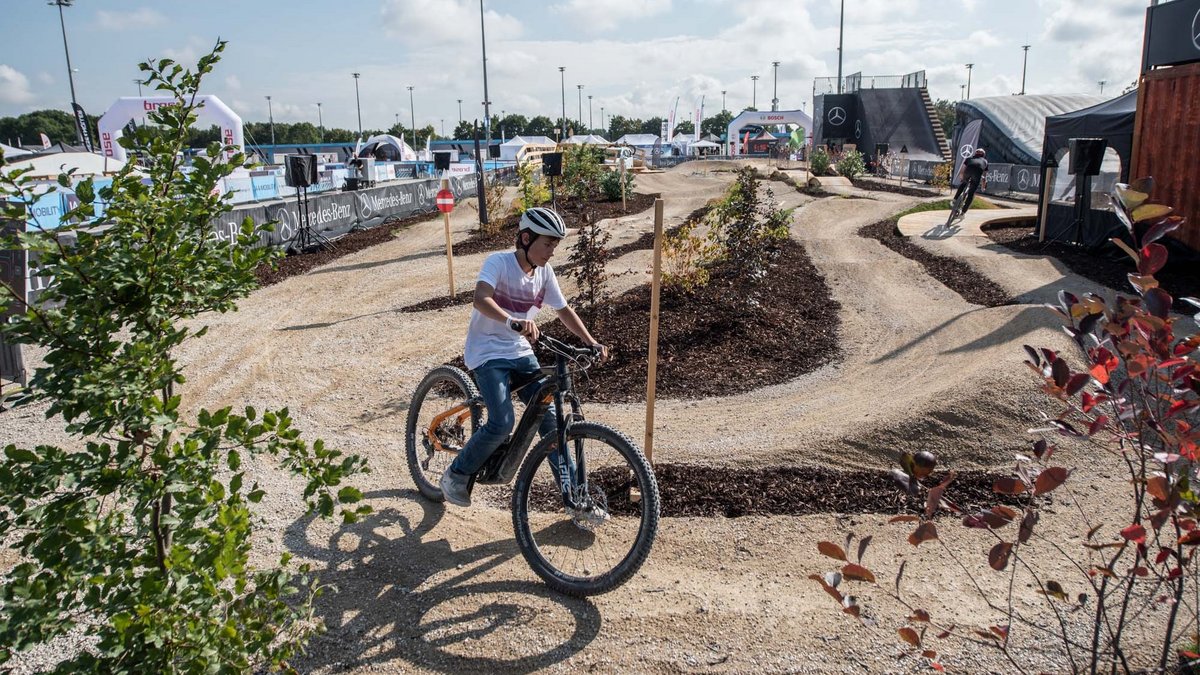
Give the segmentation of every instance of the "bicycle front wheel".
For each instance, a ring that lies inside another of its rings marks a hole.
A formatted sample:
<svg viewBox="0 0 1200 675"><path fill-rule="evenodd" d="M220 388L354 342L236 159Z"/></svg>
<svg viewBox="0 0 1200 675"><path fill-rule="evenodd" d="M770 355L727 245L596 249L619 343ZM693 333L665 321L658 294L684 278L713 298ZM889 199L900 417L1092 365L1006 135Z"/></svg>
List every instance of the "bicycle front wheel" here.
<svg viewBox="0 0 1200 675"><path fill-rule="evenodd" d="M560 493L560 469L549 460L556 438L544 437L524 461L514 486L512 512L518 547L534 571L551 587L568 595L583 596L605 593L627 581L640 568L650 553L657 531L660 514L658 486L647 459L628 437L607 426L581 421L572 425L568 436L567 453L571 473L575 473L577 449L581 448L586 471L583 482L571 477L573 508L565 507Z"/></svg>
<svg viewBox="0 0 1200 675"><path fill-rule="evenodd" d="M442 474L448 468L471 435L482 425L483 409L477 389L468 375L458 368L446 365L434 368L417 387L408 411L406 427L406 458L413 480L421 494L436 502L444 499L439 483Z"/></svg>

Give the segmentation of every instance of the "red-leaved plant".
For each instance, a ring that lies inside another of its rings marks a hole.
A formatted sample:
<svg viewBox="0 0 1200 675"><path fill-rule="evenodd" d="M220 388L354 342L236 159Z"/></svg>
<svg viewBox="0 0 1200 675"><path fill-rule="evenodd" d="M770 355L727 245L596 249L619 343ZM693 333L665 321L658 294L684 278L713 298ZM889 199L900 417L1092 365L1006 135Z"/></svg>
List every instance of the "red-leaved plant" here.
<svg viewBox="0 0 1200 675"><path fill-rule="evenodd" d="M1129 279L1137 297L1120 296L1111 304L1095 294L1078 297L1063 290L1050 308L1066 322L1064 328L1080 348L1068 354L1026 346L1027 364L1042 382L1042 390L1063 405L1041 430L1029 456L1019 456L1013 473L993 482L1000 504L965 514L943 494L956 475L951 471L935 483L931 478L938 461L931 453L904 454L892 478L924 507L919 515L899 515L888 522L917 524L908 541L912 546L939 545L993 613L993 620L969 627L940 620L906 596L901 583L908 560L902 560L892 585L875 587L908 609L906 623L898 629L900 639L938 670L944 670L930 641L952 639L1000 651L1017 671L1038 669L1025 661L1029 653L1013 647L1013 633L1020 630L1059 642L1071 672L1189 669L1197 659L1195 634L1200 628L1200 589L1196 551L1200 538L1196 489L1199 431L1196 412L1200 402L1200 368L1196 359L1200 337L1170 314L1173 299L1154 278L1167 261L1167 249L1158 241L1185 222L1168 207L1148 202L1152 179L1116 186L1115 209L1137 247L1113 239L1137 264ZM1128 492L1113 494L1103 510L1085 511L1074 494L1067 495L1084 525L1079 546L1041 534L1039 523L1051 492L1070 493L1077 476L1071 468L1054 464L1055 446L1042 435L1057 434L1077 439L1084 447L1108 453L1128 472ZM951 545L938 537L939 513L959 514L963 527L985 530L993 539L985 555L990 569L1008 576L1000 593L988 593ZM855 563L847 558L853 534L844 547L827 541L818 543L820 553L844 563L839 571L811 575L850 615L862 618L863 606L840 586L845 580L875 584L875 574L861 563L871 537L861 538ZM1014 603L1018 573L1035 588L1046 604ZM1027 550L1042 560L1057 558L1055 577L1042 572ZM1200 301L1182 298L1198 308Z"/></svg>

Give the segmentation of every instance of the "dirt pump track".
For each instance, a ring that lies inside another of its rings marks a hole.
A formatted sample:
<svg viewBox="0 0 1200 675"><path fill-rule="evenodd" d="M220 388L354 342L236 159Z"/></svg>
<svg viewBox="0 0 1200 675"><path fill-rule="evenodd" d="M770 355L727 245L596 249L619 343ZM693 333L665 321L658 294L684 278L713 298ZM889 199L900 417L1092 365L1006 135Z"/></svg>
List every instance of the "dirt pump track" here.
<svg viewBox="0 0 1200 675"><path fill-rule="evenodd" d="M651 559L633 580L608 595L582 601L556 596L537 581L516 550L509 513L500 493L483 490L470 511L421 501L411 483L403 458L403 424L411 392L426 370L461 353L469 305L419 313L397 309L447 293L442 219L434 217L397 232L394 239L258 291L228 315L203 317L211 332L179 354L188 378L182 393L195 407L289 406L305 436L369 457L374 471L358 482L376 513L347 528L303 518L296 483L268 465L251 466L248 477L269 486L257 554L265 564L287 549L311 564L331 590L317 604L328 630L298 667L308 672L509 672L597 670L603 672L847 672L920 670L923 660L903 654L886 602L874 627L843 616L808 575L830 567L816 552L816 540L840 541L847 531L882 525L888 515L715 518L683 517L664 520ZM1068 348L1052 316L1039 306L1063 286L1082 293L1097 287L1042 259L1015 255L983 238L917 241L934 252L961 258L1016 296L1017 304L990 308L975 306L922 272L920 266L857 232L918 202L920 198L847 188L862 199L810 198L779 182L768 182L783 207L795 207L793 238L804 245L841 307L842 360L786 382L731 397L660 401L656 412L655 461L753 470L778 465L880 470L892 466L900 451L930 450L956 469L996 469L1025 446L1038 409L1050 409L1021 365L1023 343ZM638 191L663 193L668 228L722 193L734 177L727 162L688 162L667 172L638 176ZM978 621L989 612L934 552L922 546L908 569L913 589L934 615ZM0 442L67 443L38 410L26 408L0 417ZM588 416L642 438L644 406L584 404ZM650 251L634 251L610 263L617 292L647 281ZM866 561L884 570L897 553L911 550L902 527L878 531ZM635 240L653 227L651 210L604 221L615 246ZM971 671L1008 669L998 654L946 648L945 664ZM1099 466L1088 491L1060 498L1097 506L1120 483L1117 469ZM1023 643L1043 671L1065 665L1050 642ZM460 290L476 276L485 252L454 259ZM460 207L450 217L455 240L470 236L476 213ZM988 543L979 533L947 525L943 538L978 547ZM1002 585L983 563L979 572L990 589ZM1074 532L1070 507L1060 514L1062 532ZM1083 460L1065 447L1063 462Z"/></svg>

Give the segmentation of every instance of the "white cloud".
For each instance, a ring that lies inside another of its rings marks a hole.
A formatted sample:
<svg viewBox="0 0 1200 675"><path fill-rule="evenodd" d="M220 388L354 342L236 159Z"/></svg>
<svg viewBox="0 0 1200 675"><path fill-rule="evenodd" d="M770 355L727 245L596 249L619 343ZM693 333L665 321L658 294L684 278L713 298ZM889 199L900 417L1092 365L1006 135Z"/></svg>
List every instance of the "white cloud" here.
<svg viewBox="0 0 1200 675"><path fill-rule="evenodd" d="M0 103L11 104L25 104L30 102L35 98L30 90L28 78L14 68L5 64L0 64Z"/></svg>
<svg viewBox="0 0 1200 675"><path fill-rule="evenodd" d="M1050 14L1044 21L1042 38L1065 51L1067 57L1061 65L1076 83L1084 83L1083 90L1090 93L1098 91L1098 81L1105 80L1115 95L1135 77L1142 47L1142 33L1144 4L1127 0L1042 0L1040 4Z"/></svg>
<svg viewBox="0 0 1200 675"><path fill-rule="evenodd" d="M386 0L381 10L382 26L386 34L405 43L425 45L448 42L476 44L479 38L478 29L480 18L478 5L470 0ZM521 22L513 17L488 10L486 14L486 24L489 41L509 39L519 36L522 30Z"/></svg>
<svg viewBox="0 0 1200 675"><path fill-rule="evenodd" d="M564 15L575 24L586 32L593 33L608 31L632 20L643 19L663 14L671 10L671 0L567 0L566 2L551 6L551 10Z"/></svg>
<svg viewBox="0 0 1200 675"><path fill-rule="evenodd" d="M36 77L39 83L45 85L51 85L55 83L55 78L49 73L45 71L41 71L36 74Z"/></svg>
<svg viewBox="0 0 1200 675"><path fill-rule="evenodd" d="M186 68L192 67L199 59L202 54L208 53L215 42L210 43L195 36L190 36L185 45L181 48L168 48L163 50L163 55L167 58L172 59Z"/></svg>
<svg viewBox="0 0 1200 675"><path fill-rule="evenodd" d="M98 10L96 14L98 26L102 29L118 31L123 30L136 30L155 27L166 23L166 18L159 12L151 8L144 7L127 12Z"/></svg>
<svg viewBox="0 0 1200 675"><path fill-rule="evenodd" d="M228 89L232 91L237 91L241 89L242 85L240 79L235 75L230 75L225 78L225 84Z"/></svg>

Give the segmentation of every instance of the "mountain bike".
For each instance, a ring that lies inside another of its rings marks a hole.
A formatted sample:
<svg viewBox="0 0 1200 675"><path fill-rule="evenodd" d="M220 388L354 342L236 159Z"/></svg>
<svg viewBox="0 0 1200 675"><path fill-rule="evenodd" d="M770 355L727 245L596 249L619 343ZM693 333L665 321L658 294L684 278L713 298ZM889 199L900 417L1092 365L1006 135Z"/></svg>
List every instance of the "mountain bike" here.
<svg viewBox="0 0 1200 675"><path fill-rule="evenodd" d="M966 195L968 194L968 190L964 190L952 199L951 203L950 214L946 222L946 227L949 228L954 221L963 216L966 199Z"/></svg>
<svg viewBox="0 0 1200 675"><path fill-rule="evenodd" d="M640 448L625 435L607 425L586 421L572 380L597 362L599 351L571 346L543 334L536 345L554 354L555 363L524 382L514 382L514 389L533 387L534 393L511 434L473 477L469 485L503 485L512 482L511 509L517 545L529 565L551 588L568 595L585 596L608 592L628 580L642 565L652 549L660 517L659 494L655 476ZM438 480L470 437L484 422L486 407L473 380L459 368L444 364L431 370L416 388L406 419L406 458L412 477L422 496L434 501L444 501ZM556 434L544 436L534 445L541 420L553 402L556 413Z"/></svg>

